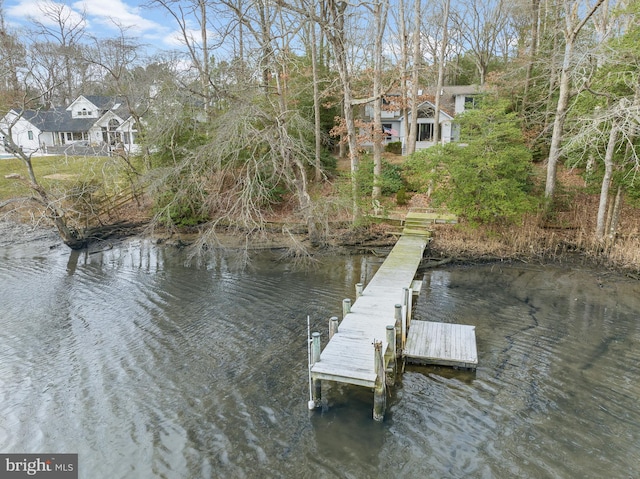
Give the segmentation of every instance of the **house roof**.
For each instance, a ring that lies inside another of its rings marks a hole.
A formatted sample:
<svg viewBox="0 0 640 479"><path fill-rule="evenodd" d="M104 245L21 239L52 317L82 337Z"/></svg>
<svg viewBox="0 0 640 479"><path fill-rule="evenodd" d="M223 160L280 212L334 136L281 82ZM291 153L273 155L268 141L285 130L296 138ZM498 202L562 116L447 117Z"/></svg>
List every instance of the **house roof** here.
<svg viewBox="0 0 640 479"><path fill-rule="evenodd" d="M431 109L435 111L435 104L431 101L427 100L422 102L418 105L418 109L419 113L423 111L430 107ZM450 120L453 119L453 115L444 108L440 108L440 113L444 115L447 118L441 118L440 122L446 119ZM407 111L407 117L411 117L411 111ZM402 116L401 119L405 119Z"/></svg>
<svg viewBox="0 0 640 479"><path fill-rule="evenodd" d="M72 110L71 106L66 108L55 107L48 110L25 110L16 114L20 115L41 131L54 132L87 132L108 112L112 112L123 121L129 118L130 114L122 98L94 95L80 96L72 104L76 102L79 98L83 98L91 102L101 113L100 118L90 117L72 117Z"/></svg>
<svg viewBox="0 0 640 479"><path fill-rule="evenodd" d="M487 90L483 87L478 85L457 85L455 86L444 86L442 90L443 90L443 94L448 94L453 96L462 95L469 95L481 93Z"/></svg>
<svg viewBox="0 0 640 479"><path fill-rule="evenodd" d="M119 107L125 104L125 99L122 97L111 96L91 95L82 95L75 100L70 106L74 103L80 98L84 98L96 106L99 110L104 111L121 108Z"/></svg>
<svg viewBox="0 0 640 479"><path fill-rule="evenodd" d="M71 112L65 109L53 108L49 110L24 110L21 117L28 121L37 128L42 131L57 132L83 132L88 131L95 122L95 118L72 118Z"/></svg>

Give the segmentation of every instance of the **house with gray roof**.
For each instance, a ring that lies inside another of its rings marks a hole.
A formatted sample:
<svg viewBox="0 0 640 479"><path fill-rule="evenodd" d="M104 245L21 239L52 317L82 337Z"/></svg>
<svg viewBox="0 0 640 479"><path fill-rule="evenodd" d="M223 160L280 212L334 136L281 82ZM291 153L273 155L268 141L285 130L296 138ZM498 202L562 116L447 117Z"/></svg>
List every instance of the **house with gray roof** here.
<svg viewBox="0 0 640 479"><path fill-rule="evenodd" d="M439 116L440 134L440 142L444 144L458 140L460 135L459 128L455 121L455 117L466 110L474 108L477 99L487 91L479 85L461 85L459 86L444 86L440 93L440 112ZM389 93L382 101L382 125L385 136L384 143L401 141L403 153L406 147L405 143L411 120L411 111L403 112L400 107L402 101L399 93ZM434 138L435 110L435 89L418 90L419 103L417 109L417 125L416 150L428 148L435 145ZM362 119L369 124L373 121L373 101L365 106ZM364 137L363 146L371 146L370 134Z"/></svg>
<svg viewBox="0 0 640 479"><path fill-rule="evenodd" d="M107 152L119 149L129 152L135 152L137 148L135 141L137 132L136 126L122 98L114 97L81 95L66 108L53 108L46 110L10 110L0 122L0 127L4 133L10 134L15 144L28 154L39 152L43 153L63 151L69 147L95 147ZM3 143L6 149L7 141L3 138Z"/></svg>

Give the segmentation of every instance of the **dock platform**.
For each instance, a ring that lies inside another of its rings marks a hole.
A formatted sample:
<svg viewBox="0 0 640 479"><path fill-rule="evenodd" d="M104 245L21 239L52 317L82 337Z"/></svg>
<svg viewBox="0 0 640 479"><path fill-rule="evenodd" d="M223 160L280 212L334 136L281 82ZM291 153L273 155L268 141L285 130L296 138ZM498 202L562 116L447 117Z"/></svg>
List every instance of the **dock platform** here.
<svg viewBox="0 0 640 479"><path fill-rule="evenodd" d="M440 365L472 369L476 369L478 363L475 333L475 326L415 320L411 322L404 352L404 356L409 363L428 365Z"/></svg>

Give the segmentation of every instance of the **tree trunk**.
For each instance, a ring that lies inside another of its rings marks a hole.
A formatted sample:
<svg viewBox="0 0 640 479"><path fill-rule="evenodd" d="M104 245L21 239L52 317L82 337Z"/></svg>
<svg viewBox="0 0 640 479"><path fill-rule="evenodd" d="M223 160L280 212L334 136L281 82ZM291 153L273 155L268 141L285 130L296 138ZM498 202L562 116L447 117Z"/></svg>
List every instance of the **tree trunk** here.
<svg viewBox="0 0 640 479"><path fill-rule="evenodd" d="M433 135L433 141L437 144L441 139L440 114L441 95L444 81L444 77L445 59L448 40L448 20L449 16L450 0L445 0L443 19L443 23L442 27L443 31L438 60L438 74L435 98L434 126Z"/></svg>
<svg viewBox="0 0 640 479"><path fill-rule="evenodd" d="M198 0L201 14L201 29L202 55L202 68L200 74L200 79L203 98L205 115L208 117L210 108L209 81L210 81L209 62L207 39L207 27L206 4L205 0Z"/></svg>
<svg viewBox="0 0 640 479"><path fill-rule="evenodd" d="M524 111L528 105L527 100L529 90L531 82L531 78L533 70L533 66L537 56L539 19L540 0L532 0L532 14L533 16L531 28L531 36L530 40L531 44L529 52L529 58L527 64L526 74L523 95L522 110Z"/></svg>
<svg viewBox="0 0 640 479"><path fill-rule="evenodd" d="M407 155L413 154L416 149L418 122L418 99L419 67L421 63L420 35L421 29L420 15L421 7L421 0L414 0L414 21L413 50L414 48L410 106L411 118L407 148Z"/></svg>
<svg viewBox="0 0 640 479"><path fill-rule="evenodd" d="M613 157L617 140L618 132L618 126L614 123L611 129L604 159L605 170L601 188L599 206L597 216L597 222L595 234L596 239L600 240L604 239L606 226L605 227L607 204L609 191L613 170Z"/></svg>
<svg viewBox="0 0 640 479"><path fill-rule="evenodd" d="M551 143L547 167L547 172L545 188L545 198L552 199L555 192L555 188L557 164L561 155L561 145L563 137L564 126L569 100L570 83L569 72L571 57L573 49L573 42L567 39L564 56L563 64L560 77L559 94L554 121Z"/></svg>
<svg viewBox="0 0 640 479"><path fill-rule="evenodd" d="M548 200L552 200L555 190L557 163L561 155L561 147L564 131L564 124L568 107L570 94L570 70L573 51L576 39L581 30L589 19L592 17L604 0L598 0L583 19L579 22L576 21L577 15L577 5L573 3L569 0L565 0L565 19L566 23L565 32L565 48L561 72L559 90L559 96L556 111L547 168L547 175L545 189L545 196Z"/></svg>
<svg viewBox="0 0 640 479"><path fill-rule="evenodd" d="M315 181L319 183L322 179L322 168L321 164L322 142L321 120L320 116L321 112L321 103L319 86L318 63L318 57L317 52L315 24L310 22L310 37L311 43L310 47L311 55L313 83L314 126L315 136L315 161L314 165L315 175Z"/></svg>
<svg viewBox="0 0 640 479"><path fill-rule="evenodd" d="M610 223L609 222L608 234L610 238L614 238L617 232L621 213L624 196L624 189L622 185L619 185L617 191L616 196L614 202Z"/></svg>
<svg viewBox="0 0 640 479"><path fill-rule="evenodd" d="M401 132L403 139L402 143L405 151L409 142L409 129L406 125L407 114L408 110L407 106L408 94L408 56L407 39L406 26L405 7L404 0L399 0L398 5L399 33L401 45L401 87L401 106L400 115L405 119L405 123L404 131Z"/></svg>
<svg viewBox="0 0 640 479"><path fill-rule="evenodd" d="M374 76L373 93L374 99L373 152L374 169L373 176L373 181L372 198L377 201L382 195L382 154L383 148L382 141L383 137L382 116L382 80L383 58L383 38L385 29L387 12L387 5L386 0L378 0L374 6L374 11L376 26L376 35L374 49Z"/></svg>

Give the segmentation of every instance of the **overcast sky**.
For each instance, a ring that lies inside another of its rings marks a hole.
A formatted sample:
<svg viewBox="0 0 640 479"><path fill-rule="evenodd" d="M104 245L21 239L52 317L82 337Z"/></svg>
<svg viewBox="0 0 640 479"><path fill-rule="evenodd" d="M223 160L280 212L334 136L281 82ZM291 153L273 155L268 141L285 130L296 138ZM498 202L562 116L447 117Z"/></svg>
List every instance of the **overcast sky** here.
<svg viewBox="0 0 640 479"><path fill-rule="evenodd" d="M117 36L119 32L115 25L121 25L127 28L127 35L139 38L140 42L151 46L156 49L165 50L174 49L180 46L172 20L159 8L151 9L142 6L146 1L130 0L60 0L56 1L48 0L4 0L4 8L7 23L11 26L16 27L27 24L30 17L37 18L44 23L48 21L42 13L40 5L44 3L63 5L73 14L85 11L87 20L86 29L89 34L99 37L110 37Z"/></svg>

